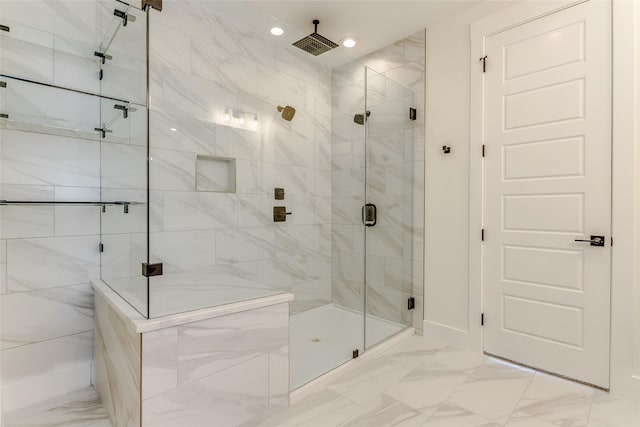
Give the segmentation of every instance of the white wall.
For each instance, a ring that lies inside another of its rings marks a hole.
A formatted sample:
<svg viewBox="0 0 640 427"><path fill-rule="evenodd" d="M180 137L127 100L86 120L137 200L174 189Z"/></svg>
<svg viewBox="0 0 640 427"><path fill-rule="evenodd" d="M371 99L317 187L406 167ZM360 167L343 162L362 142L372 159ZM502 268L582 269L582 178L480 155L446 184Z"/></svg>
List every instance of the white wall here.
<svg viewBox="0 0 640 427"><path fill-rule="evenodd" d="M469 85L470 58L469 24L514 3L512 2L490 2L483 3L427 30L427 73L426 156L426 192L425 303L425 320L432 325L445 325L448 329L467 331L469 327L468 245L469 237ZM442 145L452 146L451 154L443 154Z"/></svg>
<svg viewBox="0 0 640 427"><path fill-rule="evenodd" d="M481 153L470 153L469 144L470 73L477 64L470 54L469 25L508 6L517 7L517 2L490 2L483 3L427 30L426 200L425 293L425 334L438 337L454 345L481 351L481 331L479 324L480 291L469 287L469 245L479 240L479 236L470 235L469 198L475 196L470 193L469 177L470 157ZM613 250L611 387L613 393L640 400L640 287L638 254L640 250L640 212L637 194L640 183L640 104L638 89L640 78L640 3L629 0L614 0L614 120L613 235L616 243ZM441 145L452 145L452 154L443 155Z"/></svg>

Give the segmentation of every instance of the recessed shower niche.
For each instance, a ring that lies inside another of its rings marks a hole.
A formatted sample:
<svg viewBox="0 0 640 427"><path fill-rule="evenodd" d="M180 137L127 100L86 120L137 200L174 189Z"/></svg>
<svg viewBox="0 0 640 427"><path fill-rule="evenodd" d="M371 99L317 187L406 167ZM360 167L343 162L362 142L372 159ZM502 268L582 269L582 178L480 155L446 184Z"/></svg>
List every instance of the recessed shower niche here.
<svg viewBox="0 0 640 427"><path fill-rule="evenodd" d="M201 155L197 155L196 160L196 191L201 192L211 192L236 193L236 164L235 159L209 156Z"/></svg>

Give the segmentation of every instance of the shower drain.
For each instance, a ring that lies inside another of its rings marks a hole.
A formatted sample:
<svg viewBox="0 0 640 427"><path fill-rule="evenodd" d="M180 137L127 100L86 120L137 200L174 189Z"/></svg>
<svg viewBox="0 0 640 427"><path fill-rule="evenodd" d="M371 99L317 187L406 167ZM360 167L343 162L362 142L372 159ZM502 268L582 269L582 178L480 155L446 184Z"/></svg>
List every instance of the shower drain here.
<svg viewBox="0 0 640 427"><path fill-rule="evenodd" d="M321 341L321 338L319 337L315 337L311 339L311 342L317 343Z"/></svg>

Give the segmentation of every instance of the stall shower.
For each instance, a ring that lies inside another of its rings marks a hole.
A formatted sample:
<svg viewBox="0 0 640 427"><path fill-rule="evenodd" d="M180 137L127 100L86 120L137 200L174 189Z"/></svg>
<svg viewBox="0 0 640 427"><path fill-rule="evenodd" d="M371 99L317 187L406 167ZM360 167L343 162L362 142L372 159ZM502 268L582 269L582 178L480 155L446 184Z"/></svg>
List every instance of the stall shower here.
<svg viewBox="0 0 640 427"><path fill-rule="evenodd" d="M291 45L305 35L290 30L281 40L255 23L275 20L247 2L164 2L162 10L110 0L47 0L28 2L7 0L0 4L0 198L2 409L6 421L25 410L94 384L111 375L110 353L118 343L116 311L126 312L136 325L120 329L139 334L141 348L132 340L133 359L140 357L142 393L133 393L145 420L160 419L163 403L203 376L229 372L230 365L205 360L222 339L239 363L257 363L263 355L273 391L264 405L278 404L296 389L401 332L422 327L424 167L424 31L361 58L348 58L337 48L314 57ZM237 313L245 305L266 324L277 318L273 341L253 337L245 324L228 337L181 328L179 321L204 322L204 313ZM150 337L174 334L177 378L170 379L166 370L145 371L145 358L165 352L164 346L151 353ZM120 411L104 385L98 387L110 418ZM182 354L183 343L205 334L208 338ZM130 407L130 426L141 422ZM147 373L160 374L148 388Z"/></svg>

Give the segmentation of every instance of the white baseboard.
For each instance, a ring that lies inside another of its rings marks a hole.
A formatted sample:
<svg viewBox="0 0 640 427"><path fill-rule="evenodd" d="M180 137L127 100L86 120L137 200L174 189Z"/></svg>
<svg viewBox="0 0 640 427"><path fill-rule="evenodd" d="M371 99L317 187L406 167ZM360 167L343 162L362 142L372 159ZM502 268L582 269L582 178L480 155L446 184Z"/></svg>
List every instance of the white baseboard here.
<svg viewBox="0 0 640 427"><path fill-rule="evenodd" d="M456 348L476 352L481 352L483 348L479 348L477 344L477 339L474 339L469 332L448 326L426 320L424 320L423 335L441 342Z"/></svg>

